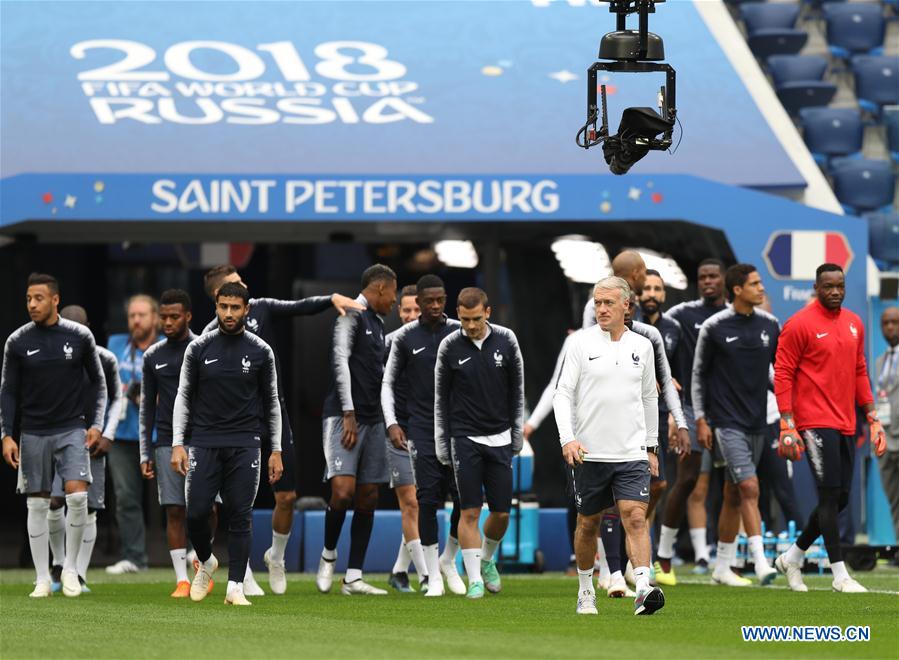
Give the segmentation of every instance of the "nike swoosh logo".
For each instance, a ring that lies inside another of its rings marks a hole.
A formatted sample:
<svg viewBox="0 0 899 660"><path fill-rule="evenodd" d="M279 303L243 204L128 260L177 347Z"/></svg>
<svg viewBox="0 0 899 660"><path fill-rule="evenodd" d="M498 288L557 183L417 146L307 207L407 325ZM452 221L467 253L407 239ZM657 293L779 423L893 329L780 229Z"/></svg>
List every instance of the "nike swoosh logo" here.
<svg viewBox="0 0 899 660"><path fill-rule="evenodd" d="M158 370L167 366L167 363L162 363L164 364L156 364L155 366L156 370Z"/></svg>
<svg viewBox="0 0 899 660"><path fill-rule="evenodd" d="M648 491L641 490L640 492L640 496L643 497L645 497L649 495Z"/></svg>
<svg viewBox="0 0 899 660"><path fill-rule="evenodd" d="M39 352L40 352L41 349L37 349L33 350L30 350L26 351L27 356L31 356Z"/></svg>
<svg viewBox="0 0 899 660"><path fill-rule="evenodd" d="M816 333L816 338L820 339L821 338L825 337L830 333L824 332L826 333Z"/></svg>
<svg viewBox="0 0 899 660"><path fill-rule="evenodd" d="M426 347L420 347L422 348L415 349L414 348L412 352L414 356L426 349Z"/></svg>
<svg viewBox="0 0 899 660"><path fill-rule="evenodd" d="M45 535L47 533L40 533L42 534L34 535L29 535L30 538L39 538Z"/></svg>
<svg viewBox="0 0 899 660"><path fill-rule="evenodd" d="M461 366L462 365L471 359L471 357L469 357L467 358L458 360L458 364Z"/></svg>
<svg viewBox="0 0 899 660"><path fill-rule="evenodd" d="M218 361L219 360L217 357L216 359L208 360L209 359L204 360L204 364L207 365L211 364Z"/></svg>
<svg viewBox="0 0 899 660"><path fill-rule="evenodd" d="M80 476L87 476L87 472L85 471L81 471L80 474Z"/></svg>
<svg viewBox="0 0 899 660"><path fill-rule="evenodd" d="M371 330L366 329L366 335L371 335L373 334Z"/></svg>
<svg viewBox="0 0 899 660"><path fill-rule="evenodd" d="M588 361L591 361L597 359L601 357L601 355L597 356L592 356L588 357Z"/></svg>
<svg viewBox="0 0 899 660"><path fill-rule="evenodd" d="M739 338L737 337L727 337L726 340L727 343L730 343L737 340Z"/></svg>

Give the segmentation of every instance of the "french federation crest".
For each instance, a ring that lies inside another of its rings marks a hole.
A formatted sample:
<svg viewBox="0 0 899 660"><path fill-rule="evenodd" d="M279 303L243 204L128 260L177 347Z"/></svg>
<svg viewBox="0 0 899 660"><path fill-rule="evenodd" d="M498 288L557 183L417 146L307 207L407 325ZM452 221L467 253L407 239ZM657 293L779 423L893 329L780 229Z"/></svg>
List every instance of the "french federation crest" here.
<svg viewBox="0 0 899 660"><path fill-rule="evenodd" d="M498 367L502 367L503 365L503 356L497 349L494 353L493 357L495 362L495 366Z"/></svg>
<svg viewBox="0 0 899 660"><path fill-rule="evenodd" d="M760 338L764 347L769 347L770 343L770 337L766 331L762 330L760 334Z"/></svg>

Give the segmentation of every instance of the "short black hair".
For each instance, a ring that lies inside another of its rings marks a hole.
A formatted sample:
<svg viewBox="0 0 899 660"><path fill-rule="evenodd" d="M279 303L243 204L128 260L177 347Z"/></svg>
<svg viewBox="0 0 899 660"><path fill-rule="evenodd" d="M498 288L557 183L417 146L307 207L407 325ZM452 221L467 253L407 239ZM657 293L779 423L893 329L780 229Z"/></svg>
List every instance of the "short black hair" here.
<svg viewBox="0 0 899 660"><path fill-rule="evenodd" d="M178 304L182 305L184 311L188 312L192 310L192 302L189 294L185 291L181 289L168 289L162 293L159 301L159 305L173 305Z"/></svg>
<svg viewBox="0 0 899 660"><path fill-rule="evenodd" d="M403 287L400 294L400 299L406 297L417 296L417 289L415 285L410 284Z"/></svg>
<svg viewBox="0 0 899 660"><path fill-rule="evenodd" d="M216 290L221 286L223 281L228 276L238 271L233 265L227 264L214 267L208 271L204 276L204 289L209 297L213 298Z"/></svg>
<svg viewBox="0 0 899 660"><path fill-rule="evenodd" d="M63 318L85 326L89 326L88 316L86 311L82 306L76 305L68 305L59 310L59 316Z"/></svg>
<svg viewBox="0 0 899 660"><path fill-rule="evenodd" d="M711 257L701 260L697 268L697 270L705 266L717 266L723 275L725 272L726 268L724 264L720 259Z"/></svg>
<svg viewBox="0 0 899 660"><path fill-rule="evenodd" d="M420 277L416 285L417 291L418 294L422 294L424 290L431 288L445 288L445 285L442 279L436 275L431 274L427 274Z"/></svg>
<svg viewBox="0 0 899 660"><path fill-rule="evenodd" d="M831 272L835 272L844 273L843 268L836 264L832 263L824 263L817 267L816 271L816 275L815 282L819 281L823 273Z"/></svg>
<svg viewBox="0 0 899 660"><path fill-rule="evenodd" d="M249 303L249 296L247 288L236 282L226 282L220 287L216 296L216 303L220 297L236 297L241 299L245 305Z"/></svg>
<svg viewBox="0 0 899 660"><path fill-rule="evenodd" d="M733 301L735 287L744 285L750 274L757 271L756 266L746 263L738 263L727 269L725 276L725 284L729 299Z"/></svg>
<svg viewBox="0 0 899 660"><path fill-rule="evenodd" d="M461 290L457 299L457 306L469 309L474 309L481 304L486 309L489 305L488 295L482 289L475 287L468 287Z"/></svg>
<svg viewBox="0 0 899 660"><path fill-rule="evenodd" d="M372 283L380 281L395 281L397 278L396 273L389 267L383 264L374 264L366 269L362 275L361 282L363 289L367 288Z"/></svg>
<svg viewBox="0 0 899 660"><path fill-rule="evenodd" d="M46 285L50 289L51 294L55 295L59 294L59 284L57 279L51 275L37 272L32 272L27 279L27 287L42 285Z"/></svg>
<svg viewBox="0 0 899 660"><path fill-rule="evenodd" d="M659 279L663 279L659 271L658 271L654 269L647 269L646 274L646 276L655 276L659 278Z"/></svg>

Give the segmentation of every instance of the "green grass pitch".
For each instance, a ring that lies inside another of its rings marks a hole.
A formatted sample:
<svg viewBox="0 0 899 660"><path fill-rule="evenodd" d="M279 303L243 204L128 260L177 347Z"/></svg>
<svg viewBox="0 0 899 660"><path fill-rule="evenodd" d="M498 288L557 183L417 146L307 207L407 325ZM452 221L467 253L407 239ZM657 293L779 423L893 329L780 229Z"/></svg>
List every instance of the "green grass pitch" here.
<svg viewBox="0 0 899 660"><path fill-rule="evenodd" d="M598 599L599 617L579 617L574 614L578 580L558 574L505 576L502 593L476 602L452 595L432 600L416 594L345 598L336 589L328 596L317 593L311 575L291 575L287 595L254 598L250 609L224 606L222 581L202 604L167 597L174 585L169 571L160 569L116 579L94 570L88 575L93 591L73 600L58 594L47 600L28 599L33 573L25 571L0 571L0 658L266 658L519 658L617 658L834 657L899 658L899 570L882 568L856 577L876 594L839 594L829 591L829 576L806 578L810 593L791 593L780 576L773 587L736 589L712 586L681 568L683 585L666 589L667 607L651 617L634 617L632 599ZM742 642L741 625L870 625L870 642ZM384 587L385 575L372 576L369 580Z"/></svg>

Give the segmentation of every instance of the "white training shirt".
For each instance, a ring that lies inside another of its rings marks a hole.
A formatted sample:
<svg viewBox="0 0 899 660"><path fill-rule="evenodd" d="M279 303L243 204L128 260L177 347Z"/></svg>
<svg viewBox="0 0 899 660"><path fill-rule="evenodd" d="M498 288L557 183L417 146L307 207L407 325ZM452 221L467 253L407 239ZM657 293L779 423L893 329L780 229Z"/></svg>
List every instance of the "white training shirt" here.
<svg viewBox="0 0 899 660"><path fill-rule="evenodd" d="M597 325L571 335L553 401L555 417L562 446L576 439L588 450L584 460L602 462L625 462L646 459L646 448L658 445L658 395L656 385L653 347L649 340L627 329L617 343Z"/></svg>

